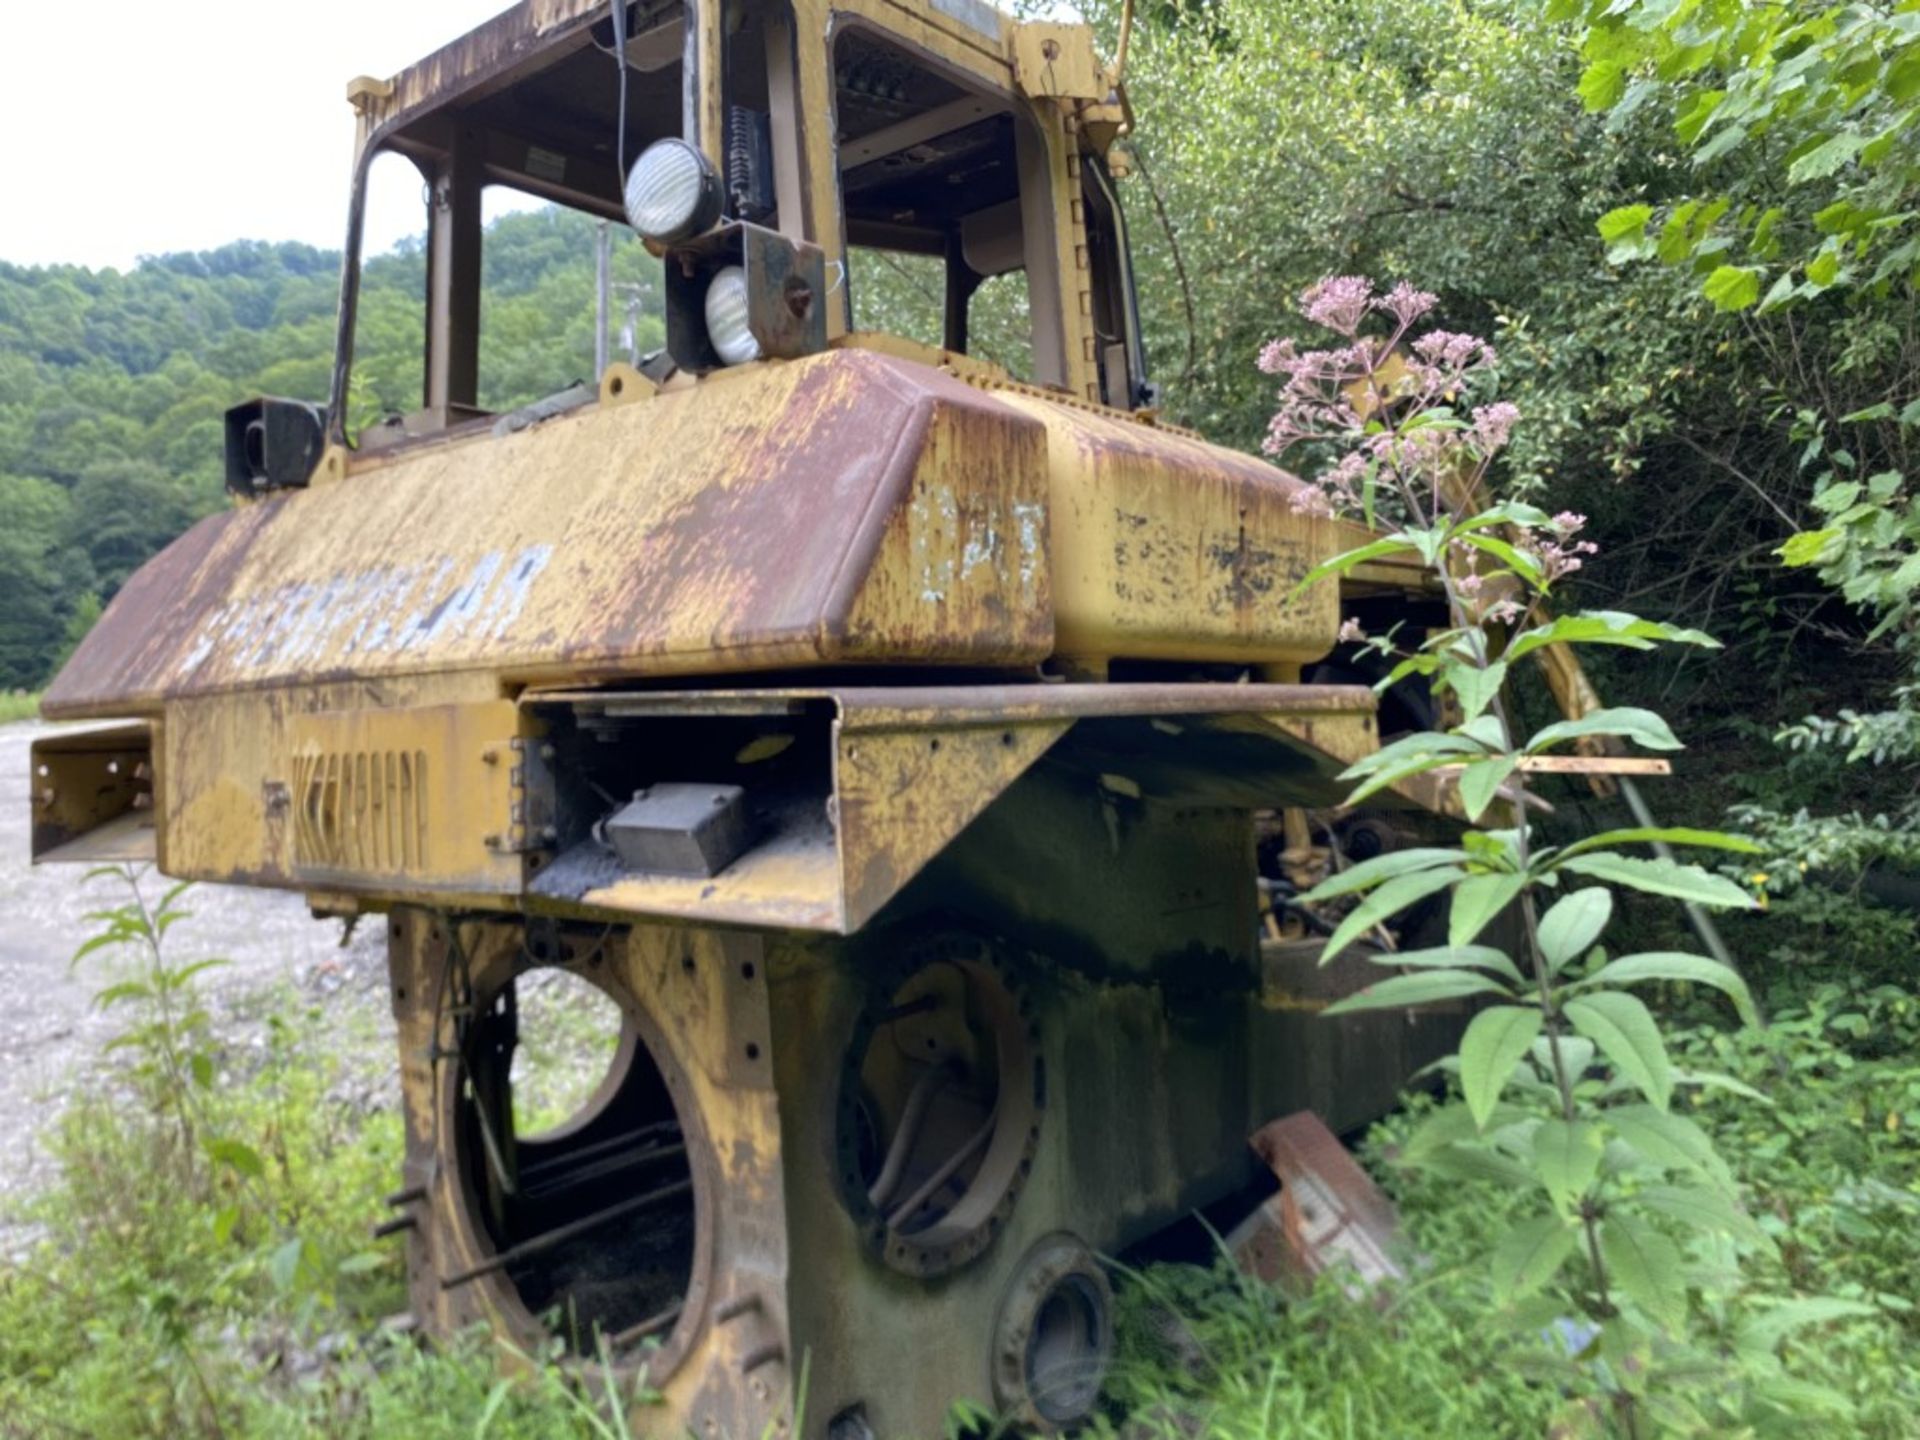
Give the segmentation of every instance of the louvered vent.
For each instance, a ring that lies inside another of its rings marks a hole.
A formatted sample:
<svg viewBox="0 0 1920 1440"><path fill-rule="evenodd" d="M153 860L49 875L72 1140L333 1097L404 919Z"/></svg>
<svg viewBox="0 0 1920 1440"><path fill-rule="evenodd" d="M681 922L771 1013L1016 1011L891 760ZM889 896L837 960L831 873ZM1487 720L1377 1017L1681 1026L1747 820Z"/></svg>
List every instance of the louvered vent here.
<svg viewBox="0 0 1920 1440"><path fill-rule="evenodd" d="M422 750L367 750L341 753L310 747L294 756L295 862L302 869L398 873L413 871L424 864L427 840L426 753Z"/></svg>

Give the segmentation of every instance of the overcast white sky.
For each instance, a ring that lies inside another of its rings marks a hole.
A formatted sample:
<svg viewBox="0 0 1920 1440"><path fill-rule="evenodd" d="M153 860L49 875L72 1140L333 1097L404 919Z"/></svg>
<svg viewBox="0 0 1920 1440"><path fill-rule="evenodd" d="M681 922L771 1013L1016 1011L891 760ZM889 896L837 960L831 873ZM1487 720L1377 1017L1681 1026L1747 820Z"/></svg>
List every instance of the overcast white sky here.
<svg viewBox="0 0 1920 1440"><path fill-rule="evenodd" d="M508 0L100 0L61 4L7 7L0 49L0 133L7 139L0 203L0 259L23 263L69 262L126 269L141 255L212 248L235 239L299 240L334 249L342 244L354 129L344 87L355 74L389 75L507 7ZM377 252L418 226L419 209L390 202L369 218L369 249Z"/></svg>

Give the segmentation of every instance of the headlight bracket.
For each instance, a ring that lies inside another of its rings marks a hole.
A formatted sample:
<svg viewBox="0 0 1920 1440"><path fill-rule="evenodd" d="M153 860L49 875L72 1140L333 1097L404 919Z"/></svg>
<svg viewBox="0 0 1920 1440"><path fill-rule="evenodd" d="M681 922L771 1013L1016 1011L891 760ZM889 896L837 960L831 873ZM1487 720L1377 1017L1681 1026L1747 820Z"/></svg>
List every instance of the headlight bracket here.
<svg viewBox="0 0 1920 1440"><path fill-rule="evenodd" d="M820 247L751 223L734 221L667 251L664 260L667 351L679 367L701 375L724 367L708 335L704 303L708 286L717 272L729 265L741 265L746 272L749 298L749 326L765 358L795 359L827 348L825 258Z"/></svg>

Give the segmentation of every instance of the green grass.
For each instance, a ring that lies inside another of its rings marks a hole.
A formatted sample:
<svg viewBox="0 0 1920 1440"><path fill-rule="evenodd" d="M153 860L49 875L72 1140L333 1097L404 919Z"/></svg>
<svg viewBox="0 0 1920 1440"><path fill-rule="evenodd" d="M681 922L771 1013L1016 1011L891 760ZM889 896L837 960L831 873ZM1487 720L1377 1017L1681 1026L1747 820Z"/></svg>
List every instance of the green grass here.
<svg viewBox="0 0 1920 1440"><path fill-rule="evenodd" d="M367 1238L398 1170L402 1137L390 1102L369 1099L365 1056L385 1054L384 1037L342 1035L342 1025L380 1029L378 1016L316 1009L289 992L265 998L266 1045L228 1044L196 1122L261 1158L257 1178L209 1165L121 1055L112 1055L53 1133L59 1180L24 1208L45 1236L24 1261L0 1266L0 1437L260 1437L269 1440L615 1436L596 1397L554 1367L513 1359L506 1383L498 1343L481 1334L435 1349L388 1335L379 1322L404 1306L399 1244ZM1140 1440L1376 1440L1599 1435L1581 1392L1566 1383L1548 1312L1501 1309L1484 1277L1482 1257L1499 1218L1518 1198L1496 1186L1412 1176L1392 1162L1418 1114L1395 1117L1375 1130L1364 1157L1394 1197L1417 1260L1407 1284L1375 1301L1356 1301L1332 1282L1291 1301L1230 1271L1165 1266L1121 1277L1121 1351L1108 1391L1111 1409L1089 1433ZM1774 956L1776 1027L1765 1042L1705 1022L1673 1032L1676 1063L1726 1072L1769 1093L1773 1105L1710 1091L1692 1112L1712 1130L1779 1251L1751 1280L1763 1297L1816 1293L1872 1303L1880 1317L1803 1330L1784 1353L1784 1377L1837 1391L1849 1414L1739 1431L1660 1426L1642 1433L1910 1437L1920 1411L1920 1196L1920 999L1903 987L1854 981L1787 954ZM1699 1323L1730 1333L1754 1299L1710 1302ZM1744 1363L1728 1348L1726 1379Z"/></svg>
<svg viewBox="0 0 1920 1440"><path fill-rule="evenodd" d="M0 691L0 725L38 718L40 698L39 692L16 691Z"/></svg>

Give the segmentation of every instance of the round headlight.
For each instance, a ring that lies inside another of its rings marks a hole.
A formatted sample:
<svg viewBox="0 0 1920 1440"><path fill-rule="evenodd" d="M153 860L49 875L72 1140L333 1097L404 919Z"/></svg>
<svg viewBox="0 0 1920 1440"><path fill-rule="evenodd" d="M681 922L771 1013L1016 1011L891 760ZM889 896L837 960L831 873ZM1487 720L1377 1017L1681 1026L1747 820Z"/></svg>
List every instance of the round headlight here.
<svg viewBox="0 0 1920 1440"><path fill-rule="evenodd" d="M737 365L760 358L761 346L750 330L747 277L743 266L733 265L720 269L714 276L705 296L704 310L710 344L725 365Z"/></svg>
<svg viewBox="0 0 1920 1440"><path fill-rule="evenodd" d="M655 142L634 162L625 184L625 205L631 225L644 237L664 245L681 241L710 229L719 219L722 202L720 179L704 155L685 141L669 138Z"/></svg>

